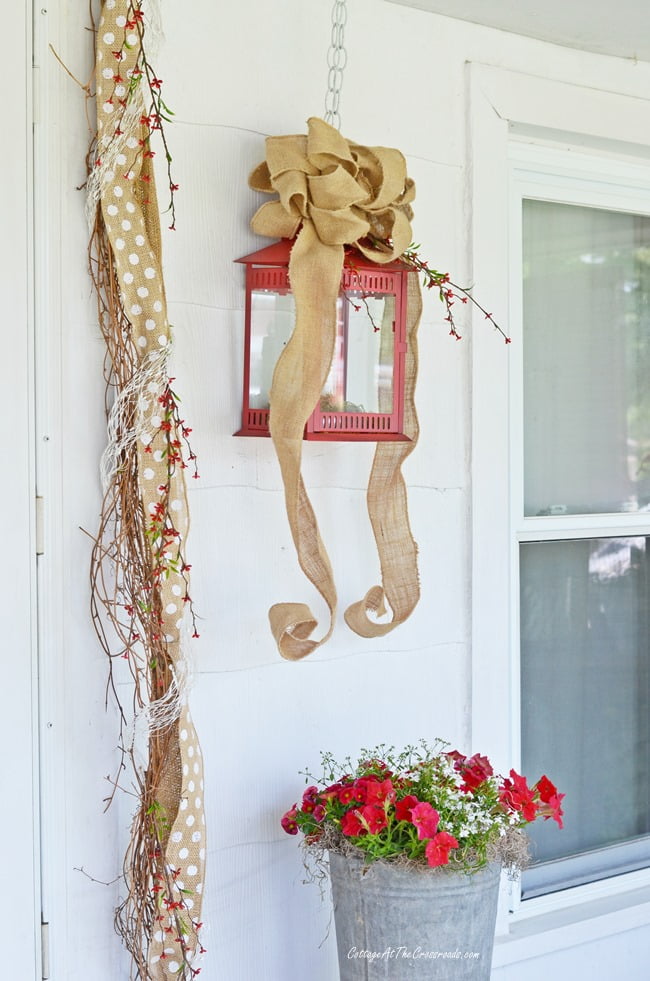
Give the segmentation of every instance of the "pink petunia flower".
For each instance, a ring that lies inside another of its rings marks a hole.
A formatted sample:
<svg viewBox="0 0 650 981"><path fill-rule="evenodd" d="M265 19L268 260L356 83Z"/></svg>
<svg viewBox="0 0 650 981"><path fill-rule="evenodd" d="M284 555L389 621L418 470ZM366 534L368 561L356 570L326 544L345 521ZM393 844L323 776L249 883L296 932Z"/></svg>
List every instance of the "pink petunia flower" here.
<svg viewBox="0 0 650 981"><path fill-rule="evenodd" d="M296 820L295 820L297 812L297 804L294 804L292 808L281 818L281 826L286 833L293 835L297 834L298 830L298 826Z"/></svg>
<svg viewBox="0 0 650 981"><path fill-rule="evenodd" d="M439 819L439 813L427 802L421 802L412 807L411 812L411 820L418 832L418 836L420 840L431 838L435 835L438 827Z"/></svg>
<svg viewBox="0 0 650 981"><path fill-rule="evenodd" d="M314 808L312 816L315 821L319 823L323 821L326 815L326 808L321 804L317 804Z"/></svg>

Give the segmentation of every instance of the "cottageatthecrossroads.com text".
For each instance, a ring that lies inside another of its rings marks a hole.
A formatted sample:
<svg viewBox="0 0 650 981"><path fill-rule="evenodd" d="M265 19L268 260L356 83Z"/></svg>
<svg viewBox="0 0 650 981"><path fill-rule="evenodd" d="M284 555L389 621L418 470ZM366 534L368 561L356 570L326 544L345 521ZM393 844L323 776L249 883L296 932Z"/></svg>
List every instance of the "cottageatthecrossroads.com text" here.
<svg viewBox="0 0 650 981"><path fill-rule="evenodd" d="M410 948L403 945L394 947L389 946L382 951L365 950L354 947L349 948L347 959L361 959L373 961L404 959L412 960L465 959L477 960L481 957L480 953L472 951L434 951L426 950L420 947Z"/></svg>

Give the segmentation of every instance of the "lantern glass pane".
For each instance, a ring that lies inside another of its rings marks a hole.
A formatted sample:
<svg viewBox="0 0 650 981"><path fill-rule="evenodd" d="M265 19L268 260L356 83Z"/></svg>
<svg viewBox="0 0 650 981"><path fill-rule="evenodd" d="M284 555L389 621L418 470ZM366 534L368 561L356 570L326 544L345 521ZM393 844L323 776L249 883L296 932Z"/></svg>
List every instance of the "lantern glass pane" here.
<svg viewBox="0 0 650 981"><path fill-rule="evenodd" d="M320 405L321 411L357 413L391 413L393 409L393 396L395 296L388 294L349 291L339 297L337 307L337 331L335 351L330 372L324 387Z"/></svg>
<svg viewBox="0 0 650 981"><path fill-rule="evenodd" d="M339 296L337 303L337 324L334 355L320 401L321 410L331 412L366 413L389 413L393 411L394 344L395 296L390 294L348 291ZM276 363L295 327L295 301L290 291L252 290L251 295L250 367L249 376L249 405L251 409L268 409L271 384Z"/></svg>
<svg viewBox="0 0 650 981"><path fill-rule="evenodd" d="M249 407L255 409L268 409L271 384L276 363L291 335L295 324L295 305L293 295L289 292L276 292L265 290L254 290L251 294L250 369L249 388Z"/></svg>

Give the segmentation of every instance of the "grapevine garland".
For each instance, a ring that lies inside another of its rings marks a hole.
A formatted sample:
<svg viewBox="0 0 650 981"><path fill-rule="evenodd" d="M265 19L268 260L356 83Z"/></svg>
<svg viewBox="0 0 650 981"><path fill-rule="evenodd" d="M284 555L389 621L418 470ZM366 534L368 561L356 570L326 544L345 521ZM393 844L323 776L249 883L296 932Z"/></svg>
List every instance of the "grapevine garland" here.
<svg viewBox="0 0 650 981"><path fill-rule="evenodd" d="M153 166L152 136L159 133L165 154L170 196L171 229L175 227L174 184L170 171L171 157L162 125L171 116L147 52L157 32L158 14L154 0L104 0L96 32L97 134L89 152L88 211L92 229L89 250L90 268L97 295L99 323L107 346L105 365L109 442L101 463L105 494L91 564L92 621L109 660L109 684L120 715L120 770L107 801L109 805L121 784L121 772L129 769L138 803L124 865L126 893L117 910L114 924L132 958L131 979L161 981L171 977L188 980L199 975L198 955L205 951L199 938L205 852L202 755L187 705L189 665L184 649L187 636L198 637L185 548L190 521L184 475L200 476L189 440L191 429L183 418L168 367L171 339L161 265L160 231ZM126 659L133 683L132 713L120 703L115 677L116 659Z"/></svg>

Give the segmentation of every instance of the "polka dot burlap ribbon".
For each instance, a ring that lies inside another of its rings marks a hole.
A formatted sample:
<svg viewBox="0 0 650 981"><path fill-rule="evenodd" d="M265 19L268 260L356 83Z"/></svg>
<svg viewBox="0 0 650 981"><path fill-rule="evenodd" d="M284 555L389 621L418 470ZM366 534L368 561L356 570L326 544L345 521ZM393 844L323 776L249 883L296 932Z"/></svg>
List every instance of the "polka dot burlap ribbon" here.
<svg viewBox="0 0 650 981"><path fill-rule="evenodd" d="M161 263L160 234L152 155L147 153L151 122L144 102L139 64L145 20L139 4L121 0L104 0L96 38L97 164L93 179L113 255L123 309L130 324L130 338L140 357L134 384L140 386L133 396L137 409L137 471L143 541L150 543L152 564L161 560L159 542L152 533L153 521L160 512L162 491L177 534L174 542L165 544L165 574L159 577L152 603L158 604L160 633L165 643L172 679L170 691L159 693L168 715L156 717L156 699L148 708L152 725L149 738L149 761L145 779L161 854L154 848L139 889L155 907L150 935L142 937L147 959L148 979L194 976L191 965L197 952L196 924L200 917L205 861L205 822L203 806L203 765L197 736L184 698L172 698L186 671L182 640L187 574L180 571L180 558L190 526L183 469L168 464L169 433L161 421L161 404L168 386L167 354L171 341ZM158 760L154 774L152 759Z"/></svg>
<svg viewBox="0 0 650 981"><path fill-rule="evenodd" d="M277 363L270 393L270 430L283 477L287 515L300 566L326 602L331 619L326 633L319 641L311 638L318 622L304 603L278 603L269 610L270 625L282 656L293 661L305 657L332 636L338 598L332 569L301 474L303 428L320 395L331 366L335 341L337 297L340 289L345 244L351 244L378 264L393 261L403 253L411 241L411 206L416 190L407 175L404 157L395 149L362 146L347 140L320 118L309 119L307 135L269 137L266 141L266 160L253 171L248 182L254 189L279 196L261 206L250 223L256 233L274 237L297 237L290 256L289 274L297 315L294 330ZM418 428L413 396L417 371L416 334L422 305L418 277L415 273L409 276L404 432L411 442L378 442L368 489L368 509L380 558L383 585L371 587L363 600L347 608L345 621L358 634L371 638L388 633L409 616L419 599L417 551L408 520L406 490L400 467L417 442ZM391 620L379 623L376 616L385 614L387 602L392 612Z"/></svg>

